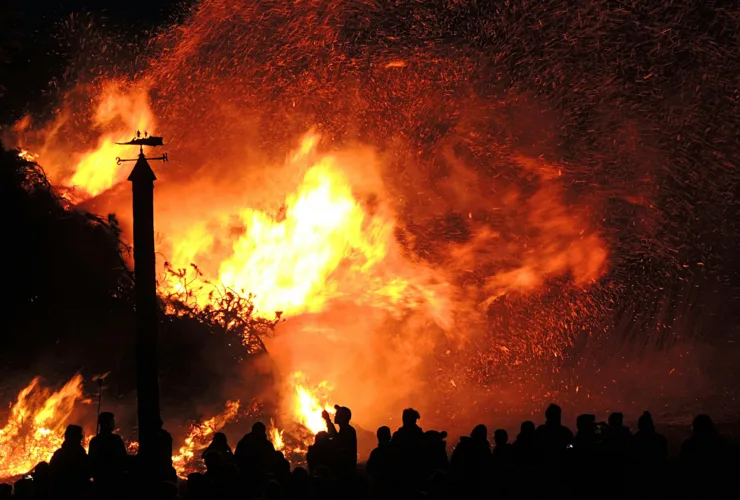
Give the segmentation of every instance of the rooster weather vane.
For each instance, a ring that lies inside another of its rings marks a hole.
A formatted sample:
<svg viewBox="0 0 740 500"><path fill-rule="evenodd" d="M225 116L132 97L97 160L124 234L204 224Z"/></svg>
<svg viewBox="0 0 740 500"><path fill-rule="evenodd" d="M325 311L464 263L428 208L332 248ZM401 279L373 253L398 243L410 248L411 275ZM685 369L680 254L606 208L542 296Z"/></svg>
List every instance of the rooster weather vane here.
<svg viewBox="0 0 740 500"><path fill-rule="evenodd" d="M135 136L131 141L120 143L115 143L118 145L140 145L140 157L144 155L143 146L149 146L154 147L159 146L163 146L163 137L151 136L146 132L142 135L140 131L137 131ZM160 157L149 158L143 157L147 160L159 160L164 162L168 161L167 153L163 153ZM124 162L138 161L138 159L123 159L117 156L116 160L117 166Z"/></svg>

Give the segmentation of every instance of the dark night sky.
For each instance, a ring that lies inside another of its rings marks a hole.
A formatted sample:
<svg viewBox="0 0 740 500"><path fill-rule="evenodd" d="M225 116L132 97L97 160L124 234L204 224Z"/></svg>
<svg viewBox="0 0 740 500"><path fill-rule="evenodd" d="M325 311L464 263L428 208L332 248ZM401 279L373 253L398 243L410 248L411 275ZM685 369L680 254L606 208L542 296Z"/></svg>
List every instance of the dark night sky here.
<svg viewBox="0 0 740 500"><path fill-rule="evenodd" d="M33 0L29 1L11 0L0 5L0 98L0 123L8 123L22 115L30 103L38 103L43 94L50 89L50 83L62 73L68 62L55 35L61 32L61 24L73 16L92 16L98 26L104 26L109 31L130 33L156 29L182 10L187 3L162 0L132 0L116 2L88 0L73 0L55 1Z"/></svg>

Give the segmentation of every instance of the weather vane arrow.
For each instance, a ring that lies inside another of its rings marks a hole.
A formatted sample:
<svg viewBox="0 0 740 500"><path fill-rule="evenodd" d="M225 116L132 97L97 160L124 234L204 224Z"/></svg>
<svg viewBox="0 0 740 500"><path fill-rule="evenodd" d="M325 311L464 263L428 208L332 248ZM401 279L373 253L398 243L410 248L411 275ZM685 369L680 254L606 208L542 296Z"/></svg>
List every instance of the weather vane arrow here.
<svg viewBox="0 0 740 500"><path fill-rule="evenodd" d="M164 145L163 141L163 137L151 136L146 132L142 135L138 130L136 136L127 142L116 142L117 145L136 145L140 146L140 154L138 159L123 159L117 156L116 160L117 166L124 162L137 161L141 159L167 162L168 158L167 153L164 153L159 157L148 158L144 157L143 147L146 146L155 147Z"/></svg>

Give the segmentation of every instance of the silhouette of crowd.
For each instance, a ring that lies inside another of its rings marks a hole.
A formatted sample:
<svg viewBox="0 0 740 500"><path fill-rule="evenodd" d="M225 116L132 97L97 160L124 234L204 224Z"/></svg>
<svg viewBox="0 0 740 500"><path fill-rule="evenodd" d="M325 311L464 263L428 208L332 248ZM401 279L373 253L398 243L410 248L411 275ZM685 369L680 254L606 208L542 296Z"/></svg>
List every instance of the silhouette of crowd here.
<svg viewBox="0 0 740 500"><path fill-rule="evenodd" d="M0 499L52 499L56 498L113 499L135 497L194 500L211 498L280 500L303 499L463 499L554 496L585 497L717 497L737 494L737 449L717 431L709 416L700 414L693 421L691 433L676 456L669 457L667 439L657 432L650 412L640 415L634 434L625 424L622 413L612 413L606 422L597 422L595 415L585 414L577 417L575 434L562 423L562 409L553 403L545 411L545 422L538 426L526 420L512 443L506 430L498 429L490 435L486 425L477 425L449 451L445 431L423 430L419 425L420 413L410 408L403 411L402 424L394 433L386 425L377 429L377 444L366 463L358 465L357 436L349 407L337 406L333 420L327 412L322 413L328 430L319 432L305 454L307 466L293 469L281 451L276 451L262 422L255 423L232 451L225 434L216 432L202 456L206 472L190 474L186 480L177 480L172 464L172 437L161 428L155 469L145 476L155 479L142 484L135 458L128 455L123 440L116 433L113 413L100 413L98 433L90 442L88 453L83 446L83 429L75 424L67 427L63 445L53 455L49 463L40 462L30 474L12 485L0 484Z"/></svg>

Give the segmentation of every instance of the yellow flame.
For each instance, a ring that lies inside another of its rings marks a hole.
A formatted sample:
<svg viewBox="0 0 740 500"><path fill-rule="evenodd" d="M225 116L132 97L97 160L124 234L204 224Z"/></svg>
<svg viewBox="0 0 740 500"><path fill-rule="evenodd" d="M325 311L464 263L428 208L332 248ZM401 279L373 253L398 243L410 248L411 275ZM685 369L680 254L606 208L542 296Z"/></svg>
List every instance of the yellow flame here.
<svg viewBox="0 0 740 500"><path fill-rule="evenodd" d="M136 130L143 132L154 129L155 123L149 106L148 95L146 90L124 91L115 83L110 83L104 87L94 118L95 124L100 127L113 128L112 132L101 135L96 148L82 155L79 159L74 173L67 183L82 190L90 196L95 196L108 189L125 178L127 171L115 163L114 158L121 156L122 148L114 143L129 141Z"/></svg>
<svg viewBox="0 0 740 500"><path fill-rule="evenodd" d="M18 154L18 156L25 160L30 161L32 162L37 160L39 158L39 154L31 152L27 150L23 149L21 149Z"/></svg>
<svg viewBox="0 0 740 500"><path fill-rule="evenodd" d="M325 401L333 388L324 380L312 390L305 385L305 376L300 372L295 372L292 376L292 383L295 392L294 411L294 417L297 423L301 424L315 435L319 432L326 430L326 423L322 415L323 411L327 411L330 415L334 415L335 411L333 407Z"/></svg>
<svg viewBox="0 0 740 500"><path fill-rule="evenodd" d="M279 429L274 426L274 422L271 420L271 427L268 434L269 438L273 445L276 451L280 451L285 448L285 444L283 436L284 431Z"/></svg>
<svg viewBox="0 0 740 500"><path fill-rule="evenodd" d="M16 401L11 408L7 424L0 431L0 477L8 478L26 473L33 469L38 462L50 460L55 450L59 448L63 441L67 419L73 411L75 403L83 401L82 384L83 378L78 373L58 391L54 392L40 386L40 380L37 376L19 393Z"/></svg>
<svg viewBox="0 0 740 500"><path fill-rule="evenodd" d="M334 157L325 156L318 159L306 172L297 190L286 197L284 215L280 217L250 208L242 208L237 216L245 232L231 243L231 252L220 261L217 279L209 277L212 281L237 289L254 293L256 310L266 314L281 311L287 314L321 311L329 299L339 294L328 278L344 262L350 262L350 268L358 273L363 273L384 259L393 240L393 220L369 216L355 197L348 179ZM191 225L174 239L172 264L176 267L184 268L202 256L208 255L215 242L213 230L204 223ZM292 158L297 161L313 153L318 141L316 136L308 135ZM396 301L409 283L402 281L392 288L377 286L377 294L388 294ZM201 299L205 303L208 290L203 289ZM228 217L219 222L228 223Z"/></svg>

